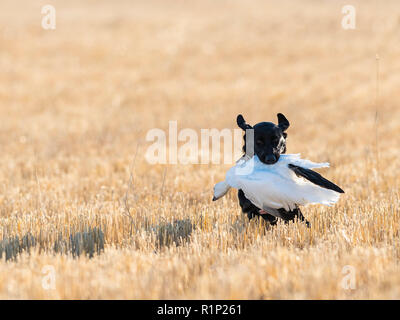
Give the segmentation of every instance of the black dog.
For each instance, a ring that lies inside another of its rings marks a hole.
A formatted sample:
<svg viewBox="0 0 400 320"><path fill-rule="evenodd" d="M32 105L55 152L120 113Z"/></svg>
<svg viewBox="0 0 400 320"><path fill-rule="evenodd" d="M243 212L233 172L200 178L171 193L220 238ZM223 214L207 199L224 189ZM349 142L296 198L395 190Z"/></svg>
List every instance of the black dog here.
<svg viewBox="0 0 400 320"><path fill-rule="evenodd" d="M270 122L261 122L252 127L246 123L242 115L237 115L237 123L239 127L245 131L243 151L246 155L250 156L257 155L260 161L268 165L276 163L279 159L280 155L286 152L286 141L287 135L286 131L290 125L289 122L283 114L278 113L278 126ZM247 214L249 219L260 216L274 226L277 222L277 218L252 204L245 196L243 191L239 189L238 194L239 202L243 212ZM309 226L309 222L305 220L305 219L299 208L289 212L282 208L278 210L282 213L283 219L287 222L295 219L295 217L304 222ZM254 135L251 137L247 136L247 134ZM253 130L245 132L249 129L253 129Z"/></svg>

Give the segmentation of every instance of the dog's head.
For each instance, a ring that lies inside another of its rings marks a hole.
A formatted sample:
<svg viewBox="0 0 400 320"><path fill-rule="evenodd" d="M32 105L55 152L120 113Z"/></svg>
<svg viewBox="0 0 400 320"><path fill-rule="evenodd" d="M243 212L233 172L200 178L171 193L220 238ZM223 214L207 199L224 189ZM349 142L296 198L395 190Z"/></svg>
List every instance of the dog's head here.
<svg viewBox="0 0 400 320"><path fill-rule="evenodd" d="M252 155L253 153L251 149L253 148L254 152L263 163L268 164L274 164L279 160L280 154L286 153L286 141L287 133L285 133L289 126L289 122L283 114L279 113L277 114L278 120L278 126L270 122L260 122L253 127L246 123L242 115L237 115L237 124L244 131L253 129L252 131L248 131L255 139L247 138L245 133L244 137L244 142L243 151L248 154Z"/></svg>

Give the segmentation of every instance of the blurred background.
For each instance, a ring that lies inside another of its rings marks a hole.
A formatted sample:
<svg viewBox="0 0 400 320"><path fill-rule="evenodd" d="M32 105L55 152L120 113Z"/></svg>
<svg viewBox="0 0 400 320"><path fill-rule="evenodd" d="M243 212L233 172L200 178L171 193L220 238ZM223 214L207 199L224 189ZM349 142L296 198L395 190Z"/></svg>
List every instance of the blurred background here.
<svg viewBox="0 0 400 320"><path fill-rule="evenodd" d="M80 153L99 152L98 141L103 152L118 153L131 149L137 137L154 127L166 129L170 120L178 120L179 128L235 128L235 116L241 112L249 123L275 121L277 112L283 112L291 122L289 152L317 150L328 155L329 145L335 144L335 151L343 155L355 152L368 152L375 142L376 111L378 111L378 131L381 147L395 149L393 131L399 128L396 97L398 86L398 33L400 18L396 1L351 1L356 10L356 30L342 29L343 1L280 1L278 5L272 1L128 1L52 1L56 11L56 30L44 30L41 25L43 1L2 1L0 17L1 73L0 102L2 153L12 154L16 141L26 141L25 152L72 154L79 148ZM379 96L376 102L377 70L377 53L379 57ZM124 151L113 149L120 144L125 146ZM28 142L41 140L40 146ZM350 157L343 157L341 161L351 161Z"/></svg>

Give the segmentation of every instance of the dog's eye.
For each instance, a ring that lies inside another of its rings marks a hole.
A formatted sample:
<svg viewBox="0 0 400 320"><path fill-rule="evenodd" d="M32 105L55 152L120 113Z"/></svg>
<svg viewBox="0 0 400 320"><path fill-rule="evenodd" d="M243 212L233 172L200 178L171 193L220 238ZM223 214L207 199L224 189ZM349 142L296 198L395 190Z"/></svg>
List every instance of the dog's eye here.
<svg viewBox="0 0 400 320"><path fill-rule="evenodd" d="M259 139L257 141L256 139L256 144L259 145L263 145L263 141Z"/></svg>

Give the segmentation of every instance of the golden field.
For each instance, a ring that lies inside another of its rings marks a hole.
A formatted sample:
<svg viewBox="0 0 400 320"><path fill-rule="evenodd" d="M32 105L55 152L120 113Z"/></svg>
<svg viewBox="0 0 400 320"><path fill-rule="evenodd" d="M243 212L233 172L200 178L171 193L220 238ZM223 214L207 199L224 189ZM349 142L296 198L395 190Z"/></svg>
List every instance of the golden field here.
<svg viewBox="0 0 400 320"><path fill-rule="evenodd" d="M399 160L400 110L398 105L400 81L400 9L398 1L283 1L102 1L51 1L56 9L56 30L43 30L41 9L48 1L20 1L2 0L0 6L0 248L13 248L7 259L4 249L0 263L0 299L400 299L400 227ZM249 221L241 212L235 191L217 202L211 202L213 185L224 178L228 164L150 165L144 157L147 148L146 133L153 128L168 130L169 120L178 120L178 129L226 128L236 129L236 115L241 112L250 125L262 121L276 121L276 112L282 112L291 123L288 133L288 151L318 162L329 161L332 168L319 171L346 191L335 207L312 206L304 208L303 213L312 225L308 230L303 223L279 224L271 229L258 220ZM357 11L356 30L344 30L341 25L344 4L354 5ZM77 254L73 242L86 243L85 237L96 237L91 243L100 244L93 255ZM55 286L48 288L42 284L48 268L54 270ZM353 270L354 282L352 288L342 286L348 270Z"/></svg>

